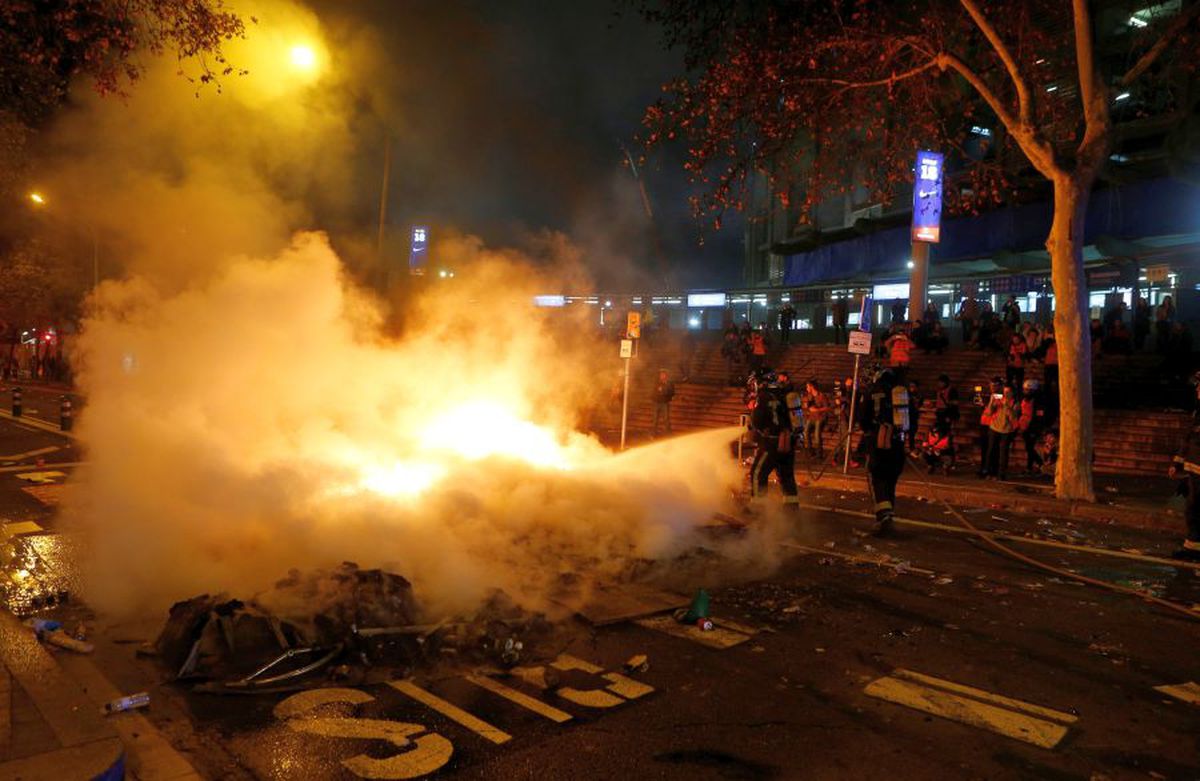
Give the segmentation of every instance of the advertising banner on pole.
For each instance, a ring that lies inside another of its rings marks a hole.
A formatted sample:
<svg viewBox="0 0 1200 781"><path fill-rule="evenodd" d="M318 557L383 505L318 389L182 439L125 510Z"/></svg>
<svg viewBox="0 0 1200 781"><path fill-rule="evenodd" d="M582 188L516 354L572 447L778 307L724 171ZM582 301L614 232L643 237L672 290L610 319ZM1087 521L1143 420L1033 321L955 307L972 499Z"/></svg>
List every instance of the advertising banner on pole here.
<svg viewBox="0 0 1200 781"><path fill-rule="evenodd" d="M940 221L942 209L943 181L943 167L944 159L941 153L922 150L918 152L913 197L912 241L935 243L940 242Z"/></svg>
<svg viewBox="0 0 1200 781"><path fill-rule="evenodd" d="M428 228L423 226L413 226L411 234L411 240L409 266L411 275L425 275L428 253Z"/></svg>

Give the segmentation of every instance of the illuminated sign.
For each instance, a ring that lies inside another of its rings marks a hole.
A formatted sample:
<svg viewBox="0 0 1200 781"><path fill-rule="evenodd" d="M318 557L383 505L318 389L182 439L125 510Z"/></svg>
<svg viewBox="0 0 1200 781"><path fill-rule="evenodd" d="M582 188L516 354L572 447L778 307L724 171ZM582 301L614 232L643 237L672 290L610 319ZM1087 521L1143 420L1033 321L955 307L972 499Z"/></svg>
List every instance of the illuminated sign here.
<svg viewBox="0 0 1200 781"><path fill-rule="evenodd" d="M940 220L942 208L943 168L944 159L942 154L923 150L918 152L913 198L912 240L934 243L940 242Z"/></svg>
<svg viewBox="0 0 1200 781"><path fill-rule="evenodd" d="M410 274L417 275L424 275L428 254L428 228L423 226L414 226L411 235L410 259L409 260Z"/></svg>
<svg viewBox="0 0 1200 781"><path fill-rule="evenodd" d="M535 306L544 307L561 307L565 306L566 302L565 296L559 295L539 295L534 297L534 302Z"/></svg>
<svg viewBox="0 0 1200 781"><path fill-rule="evenodd" d="M712 307L722 307L726 305L726 293L698 293L687 295L687 305L689 308Z"/></svg>

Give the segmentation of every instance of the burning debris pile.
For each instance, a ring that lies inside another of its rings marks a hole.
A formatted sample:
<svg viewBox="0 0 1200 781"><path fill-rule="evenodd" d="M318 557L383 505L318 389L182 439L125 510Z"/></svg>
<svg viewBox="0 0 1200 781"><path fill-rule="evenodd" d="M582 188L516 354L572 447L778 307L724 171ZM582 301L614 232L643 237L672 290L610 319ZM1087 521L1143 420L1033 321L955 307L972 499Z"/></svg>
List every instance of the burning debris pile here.
<svg viewBox="0 0 1200 781"><path fill-rule="evenodd" d="M521 661L528 641L548 638L554 629L543 615L526 612L501 592L496 592L472 616L424 624L409 581L399 575L346 562L337 568L303 574L294 570L269 593L247 602L224 595L202 595L174 604L155 645L158 656L179 681L195 684L196 691L215 693L241 693L284 690L319 684L330 678L360 682L375 677L386 680L420 667L462 663L489 664L509 669Z"/></svg>

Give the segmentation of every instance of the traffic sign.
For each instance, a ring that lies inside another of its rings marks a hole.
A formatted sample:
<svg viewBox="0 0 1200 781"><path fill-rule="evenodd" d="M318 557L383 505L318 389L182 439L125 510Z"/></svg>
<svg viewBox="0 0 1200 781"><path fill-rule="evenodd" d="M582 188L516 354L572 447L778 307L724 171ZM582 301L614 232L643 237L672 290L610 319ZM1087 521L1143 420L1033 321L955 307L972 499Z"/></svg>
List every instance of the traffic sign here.
<svg viewBox="0 0 1200 781"><path fill-rule="evenodd" d="M627 317L627 327L626 336L630 339L636 339L640 338L641 314L635 311L629 311Z"/></svg>
<svg viewBox="0 0 1200 781"><path fill-rule="evenodd" d="M633 339L622 339L620 342L620 350L619 357L627 359L632 357L633 351Z"/></svg>
<svg viewBox="0 0 1200 781"><path fill-rule="evenodd" d="M863 355L870 355L872 339L872 333L868 331L859 331L855 330L849 332L848 350L850 354Z"/></svg>

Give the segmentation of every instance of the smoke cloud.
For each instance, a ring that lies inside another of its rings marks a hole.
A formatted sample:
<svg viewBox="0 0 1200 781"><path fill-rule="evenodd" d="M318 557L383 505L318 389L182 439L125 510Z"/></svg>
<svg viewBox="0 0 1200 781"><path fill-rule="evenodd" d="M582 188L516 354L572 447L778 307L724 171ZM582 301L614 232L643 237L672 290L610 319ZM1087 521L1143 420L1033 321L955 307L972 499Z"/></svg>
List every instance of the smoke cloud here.
<svg viewBox="0 0 1200 781"><path fill-rule="evenodd" d="M264 0L236 6L257 19L248 41L230 46L229 59L251 71L195 98L169 61L158 62L125 102L104 101L83 91L49 134L39 168L62 218L91 230L100 242L103 282L92 295L71 358L86 404L76 428L88 455L64 517L92 539L88 599L111 612L156 608L201 592L257 593L294 568L326 567L347 560L404 574L431 613L465 611L499 587L526 605L547 608L552 599L583 599L590 583L623 579L647 559L671 559L703 541L698 531L741 478L726 449L731 431L703 433L616 455L580 431L581 412L607 392L615 366L614 346L595 341L594 324L530 307L534 294L589 287L586 254L572 238L553 230L524 231L525 252L491 249L467 231L437 230L434 262L456 270L453 281L429 280L392 310L359 284L373 241L352 219L379 191L358 169L363 148L378 149L379 137L363 130L363 112L381 109L375 92L355 92L361 64L381 62L378 45L360 30L332 33L300 5ZM579 220L577 227L611 267L622 266L621 242L605 241L603 220ZM624 179L614 186L622 222L635 234L640 200ZM734 556L759 561L770 547L757 535L729 549ZM310 45L317 70L289 68L289 46ZM403 120L388 119L394 132L409 132Z"/></svg>
<svg viewBox="0 0 1200 781"><path fill-rule="evenodd" d="M617 455L574 430L575 414L596 387L587 367L601 364L577 323L544 323L527 303L540 281L508 256L481 251L466 264L460 285L433 290L415 303L418 314L398 341L381 335L382 311L349 282L323 235L301 233L284 253L271 259L238 258L204 284L165 294L143 278L103 286L79 343L80 381L89 401L78 428L89 453L74 517L94 531L96 555L92 597L107 607L154 605L208 590L256 593L288 570L352 561L405 574L433 609L465 609L498 586L527 604L541 606L568 581L616 580L639 560L671 557L698 543L696 529L724 504L740 476L725 447L730 431L683 438Z"/></svg>

